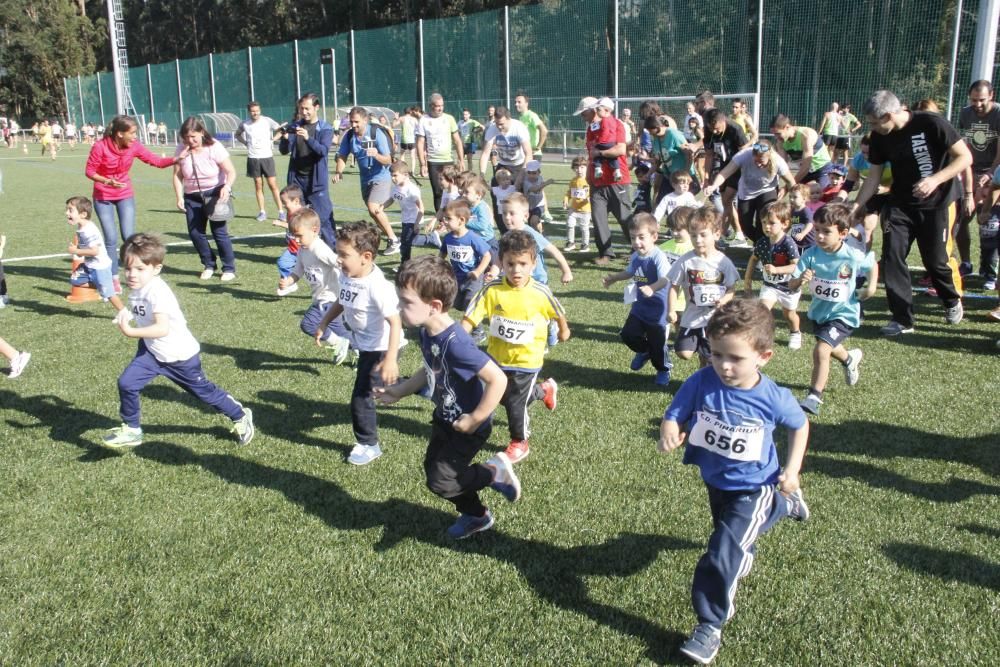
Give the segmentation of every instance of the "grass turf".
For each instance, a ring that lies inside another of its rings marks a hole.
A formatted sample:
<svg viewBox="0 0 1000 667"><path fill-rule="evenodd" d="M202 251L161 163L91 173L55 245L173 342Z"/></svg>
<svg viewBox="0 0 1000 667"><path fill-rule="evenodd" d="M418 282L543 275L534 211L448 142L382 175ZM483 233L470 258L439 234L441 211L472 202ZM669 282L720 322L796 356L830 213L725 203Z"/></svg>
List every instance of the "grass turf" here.
<svg viewBox="0 0 1000 667"><path fill-rule="evenodd" d="M639 664L679 662L677 646L695 623L689 601L691 574L712 527L698 471L654 450L659 417L694 363L676 362L675 379L666 391L653 386L651 371L629 373L631 354L616 337L626 313L618 290L604 290L590 257L569 256L577 280L562 287L550 262L553 289L567 308L574 337L548 354L544 374L561 382L559 410L532 409L533 454L517 467L525 488L523 501L511 506L489 490L483 494L498 519L495 530L455 544L443 535L453 518L451 506L425 490L421 466L431 405L415 398L379 412L384 457L360 470L343 462L352 441L348 403L354 376L297 330L308 290L280 299L274 295L282 236L237 241L238 281L198 281L199 261L188 242L169 249L165 272L199 341L206 375L254 410L258 434L250 446L238 447L224 420L163 379L142 394L145 443L130 455L112 455L94 446L103 429L118 425L116 378L135 352L135 343L117 333L108 304L67 304L69 258L7 262L12 304L0 312L0 335L35 356L22 377L0 382L0 430L5 457L0 476L0 662L7 664L235 663L430 664ZM739 585L736 616L726 628L718 664L996 664L1000 659L1000 479L995 394L997 325L985 317L993 299L967 299L967 320L957 327L944 326L940 303L918 295L917 332L897 341L880 340L876 328L889 319L881 289L853 343L865 351L860 385L848 389L834 367L822 416L814 420L802 482L814 516L806 525L784 522L760 540L754 571ZM0 216L9 258L64 252L71 234L62 214L65 198L91 192L82 172L86 152L79 148L53 162L4 151ZM174 210L169 172L136 165L138 229L163 231L168 241L186 241L183 216ZM788 352L785 325L778 321L778 350L765 372L800 396L809 383L810 351ZM278 232L268 223L259 223L239 156L238 217L231 227L235 236ZM356 176L332 188L338 220L362 217ZM561 181L547 190L556 217L569 169L561 164L544 168ZM500 412L489 447L506 446L506 422ZM401 357L404 371L417 369L420 355L412 344Z"/></svg>

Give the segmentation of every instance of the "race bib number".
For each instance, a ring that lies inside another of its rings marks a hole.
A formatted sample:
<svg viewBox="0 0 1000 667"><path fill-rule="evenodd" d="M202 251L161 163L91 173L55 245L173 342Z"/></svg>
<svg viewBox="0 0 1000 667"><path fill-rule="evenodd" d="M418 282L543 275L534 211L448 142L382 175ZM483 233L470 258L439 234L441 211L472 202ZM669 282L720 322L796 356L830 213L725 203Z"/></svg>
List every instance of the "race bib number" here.
<svg viewBox="0 0 1000 667"><path fill-rule="evenodd" d="M705 412L699 411L694 425L688 438L689 444L702 448L729 459L748 462L760 460L764 439L764 427L758 424L732 426Z"/></svg>
<svg viewBox="0 0 1000 667"><path fill-rule="evenodd" d="M814 276L810 283L810 290L814 298L830 302L839 303L844 303L848 301L852 290L847 280L831 280L820 278Z"/></svg>
<svg viewBox="0 0 1000 667"><path fill-rule="evenodd" d="M526 345L532 342L535 336L535 323L528 321L522 321L514 320L498 316L492 316L490 323L490 335L513 345Z"/></svg>
<svg viewBox="0 0 1000 667"><path fill-rule="evenodd" d="M590 196L587 188L572 188L570 191L571 197L574 199L586 199Z"/></svg>
<svg viewBox="0 0 1000 667"><path fill-rule="evenodd" d="M315 288L319 286L322 282L322 271L318 269L311 269L305 271L303 275L309 285Z"/></svg>
<svg viewBox="0 0 1000 667"><path fill-rule="evenodd" d="M450 260L464 265L471 264L474 259L474 251L472 247L463 245L459 246L448 245L448 254Z"/></svg>
<svg viewBox="0 0 1000 667"><path fill-rule="evenodd" d="M634 282L629 282L624 289L624 303L627 305L634 303L638 297L638 285Z"/></svg>
<svg viewBox="0 0 1000 667"><path fill-rule="evenodd" d="M766 283L773 284L780 284L788 282L792 279L790 274L773 274L763 270L763 278Z"/></svg>
<svg viewBox="0 0 1000 667"><path fill-rule="evenodd" d="M696 284L692 286L692 299L697 306L704 307L714 307L725 294L727 288L723 285L713 284Z"/></svg>
<svg viewBox="0 0 1000 667"><path fill-rule="evenodd" d="M1000 219L992 218L980 227L980 234L981 238L993 238L1000 234Z"/></svg>
<svg viewBox="0 0 1000 667"><path fill-rule="evenodd" d="M590 125L589 129L594 132L596 132L600 130L601 125L599 121L595 121Z"/></svg>

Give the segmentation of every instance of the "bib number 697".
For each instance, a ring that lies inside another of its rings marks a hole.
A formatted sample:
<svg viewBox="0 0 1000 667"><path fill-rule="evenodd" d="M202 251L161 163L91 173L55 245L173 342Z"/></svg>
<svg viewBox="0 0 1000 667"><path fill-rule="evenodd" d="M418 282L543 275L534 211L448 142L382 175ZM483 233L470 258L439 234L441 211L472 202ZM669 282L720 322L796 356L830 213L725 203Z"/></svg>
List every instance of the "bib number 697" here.
<svg viewBox="0 0 1000 667"><path fill-rule="evenodd" d="M707 429L704 434L704 439L706 444L713 446L723 451L731 450L734 454L742 454L746 449L746 439L742 438L731 439L729 435L721 434L721 435L710 429Z"/></svg>

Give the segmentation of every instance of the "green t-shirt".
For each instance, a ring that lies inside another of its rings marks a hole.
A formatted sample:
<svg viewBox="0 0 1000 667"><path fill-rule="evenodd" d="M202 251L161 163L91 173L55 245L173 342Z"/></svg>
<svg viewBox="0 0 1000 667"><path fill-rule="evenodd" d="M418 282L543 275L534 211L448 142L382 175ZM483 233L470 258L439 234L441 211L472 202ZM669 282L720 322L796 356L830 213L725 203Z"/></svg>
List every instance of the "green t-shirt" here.
<svg viewBox="0 0 1000 667"><path fill-rule="evenodd" d="M539 115L529 109L522 114L519 119L528 129L530 143L533 150L538 149L539 133L539 128L543 123Z"/></svg>
<svg viewBox="0 0 1000 667"><path fill-rule="evenodd" d="M858 124L858 119L852 114L846 113L842 115L839 128L839 136L843 136L845 137L850 135L850 128Z"/></svg>

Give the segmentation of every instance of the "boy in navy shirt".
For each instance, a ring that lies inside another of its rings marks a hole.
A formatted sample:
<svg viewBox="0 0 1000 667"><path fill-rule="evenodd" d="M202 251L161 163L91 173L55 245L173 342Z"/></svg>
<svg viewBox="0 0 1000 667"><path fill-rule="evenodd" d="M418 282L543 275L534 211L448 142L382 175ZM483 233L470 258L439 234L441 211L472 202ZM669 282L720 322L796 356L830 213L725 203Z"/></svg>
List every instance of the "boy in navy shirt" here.
<svg viewBox="0 0 1000 667"><path fill-rule="evenodd" d="M427 485L432 492L452 502L460 513L458 520L446 531L451 538L460 539L491 528L494 522L492 514L480 501L478 491L489 486L513 503L520 497L520 483L506 455L502 451L482 464L471 464L490 436L493 414L506 388L506 376L499 367L448 314L457 291L457 285L447 261L431 255L425 255L405 263L396 277L402 318L407 326L420 327L420 342L424 368L402 383L376 390L379 400L387 405L428 386L434 405L431 436L424 462Z"/></svg>
<svg viewBox="0 0 1000 667"><path fill-rule="evenodd" d="M735 614L734 599L738 581L750 571L756 552L755 541L785 515L803 522L810 514L799 487L799 473L807 446L808 421L790 391L775 384L759 371L773 355L774 325L769 309L758 300L735 300L719 306L705 329L711 346L711 366L699 370L685 381L664 414L658 448L666 454L686 442L683 463L697 465L707 487L714 528L706 551L696 566L692 587L692 603L699 621L691 636L679 650L698 663L710 664L721 646L721 628ZM788 432L788 456L783 472L780 467L772 433L780 425Z"/></svg>
<svg viewBox="0 0 1000 667"><path fill-rule="evenodd" d="M619 281L631 279L623 297L626 304L631 304L631 310L620 333L623 342L636 353L629 367L634 371L640 371L648 360L656 370L655 383L661 386L669 385L671 365L667 356L666 341L668 284L666 277L670 263L665 253L656 246L658 225L654 217L648 213L636 213L630 222L629 231L634 251L625 270L608 275L602 280L605 288Z"/></svg>

